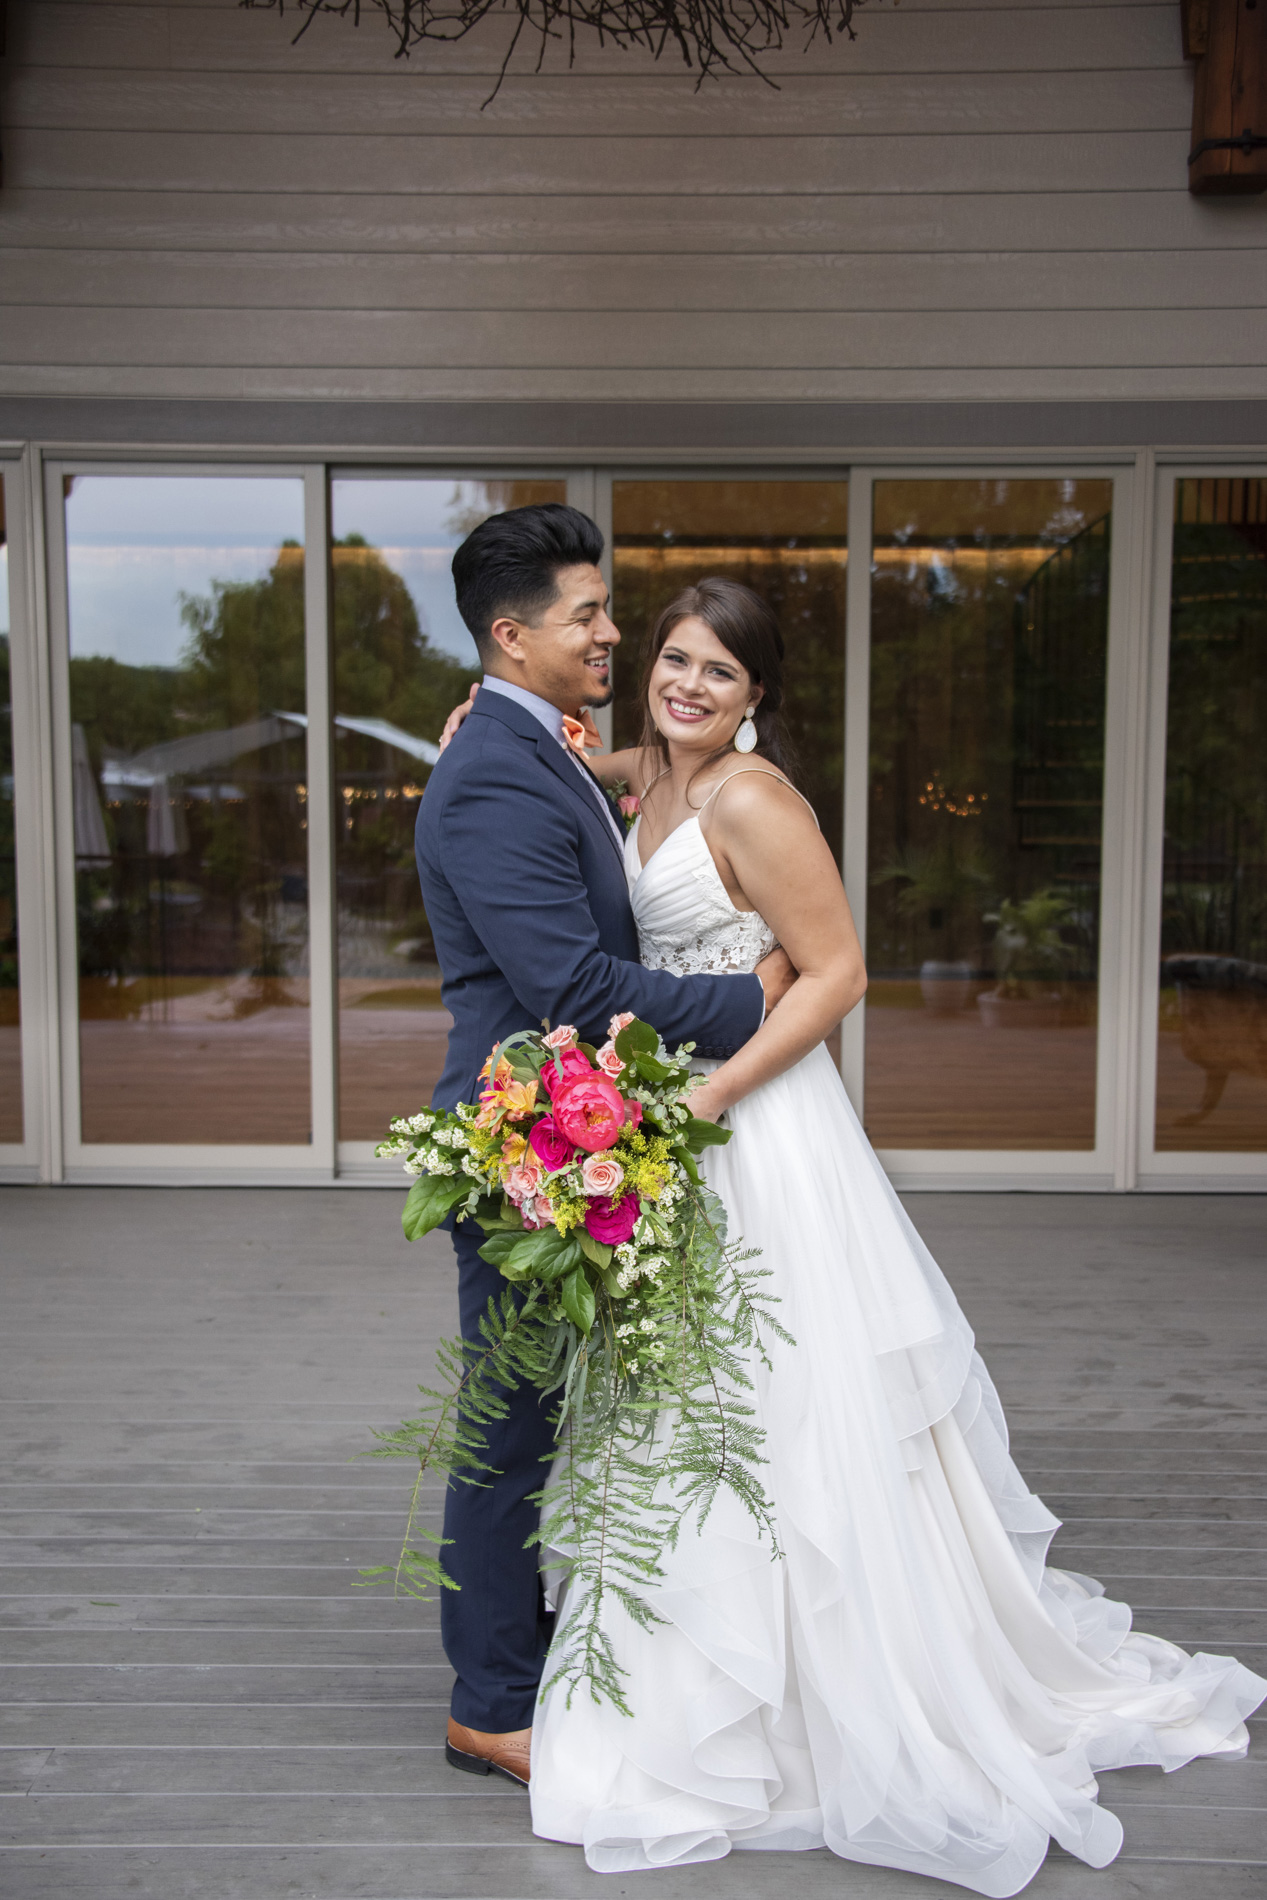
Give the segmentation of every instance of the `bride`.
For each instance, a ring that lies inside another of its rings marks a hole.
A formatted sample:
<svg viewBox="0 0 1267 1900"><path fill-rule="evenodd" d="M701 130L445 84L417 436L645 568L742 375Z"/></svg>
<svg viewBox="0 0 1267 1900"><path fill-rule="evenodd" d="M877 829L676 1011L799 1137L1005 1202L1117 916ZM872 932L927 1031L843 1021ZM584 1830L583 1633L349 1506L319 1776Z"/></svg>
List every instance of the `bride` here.
<svg viewBox="0 0 1267 1900"><path fill-rule="evenodd" d="M661 1621L646 1631L609 1598L608 1622L633 1718L563 1688L546 1693L532 1732L533 1831L583 1846L591 1869L628 1872L720 1858L734 1849L795 1850L826 1846L845 1859L932 1875L989 1896L1013 1896L1036 1874L1051 1840L1096 1868L1119 1853L1122 1826L1096 1799L1100 1770L1245 1753L1246 1720L1267 1686L1233 1659L1194 1655L1131 1629L1131 1614L1088 1578L1044 1566L1056 1521L1011 1464L1000 1405L963 1313L876 1161L822 1040L865 990L862 954L834 860L786 772L781 738L782 642L770 608L737 582L711 578L678 595L655 630L641 746L596 762L600 777L626 781L642 807L626 844L626 867L644 964L678 972L749 970L779 941L801 975L749 1044L709 1072L691 1107L732 1127L730 1144L708 1151L707 1178L727 1206L731 1237L759 1250L793 1347L769 1341L771 1366L751 1365L781 1555L774 1561L747 1514L723 1493L705 1524L684 1533L647 1597Z"/></svg>

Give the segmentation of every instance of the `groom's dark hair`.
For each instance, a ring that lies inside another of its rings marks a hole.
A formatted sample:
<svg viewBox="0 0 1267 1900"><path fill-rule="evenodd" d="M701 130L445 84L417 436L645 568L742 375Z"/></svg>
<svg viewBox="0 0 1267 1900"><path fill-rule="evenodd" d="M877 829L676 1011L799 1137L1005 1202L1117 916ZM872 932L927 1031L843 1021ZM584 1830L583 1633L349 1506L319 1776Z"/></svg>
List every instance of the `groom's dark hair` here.
<svg viewBox="0 0 1267 1900"><path fill-rule="evenodd" d="M581 511L559 502L522 506L490 516L470 533L454 553L452 566L458 609L484 659L492 646L491 625L499 616L508 615L530 624L558 598L557 574L560 569L581 564L598 565L605 543L597 525Z"/></svg>

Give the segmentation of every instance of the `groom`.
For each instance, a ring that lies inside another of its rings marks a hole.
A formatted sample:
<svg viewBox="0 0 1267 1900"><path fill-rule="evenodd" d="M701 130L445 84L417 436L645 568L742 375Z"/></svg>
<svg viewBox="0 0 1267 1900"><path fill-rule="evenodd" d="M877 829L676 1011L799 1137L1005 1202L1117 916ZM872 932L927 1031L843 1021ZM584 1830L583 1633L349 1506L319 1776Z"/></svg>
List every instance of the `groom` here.
<svg viewBox="0 0 1267 1900"><path fill-rule="evenodd" d="M417 822L416 852L423 897L443 974L443 999L453 1018L445 1067L433 1099L438 1108L478 1098L480 1068L498 1043L515 1031L568 1023L592 1043L606 1040L611 1016L627 1010L652 1023L670 1046L693 1039L701 1055L728 1055L751 1036L792 979L791 966L778 950L753 975L677 976L642 969L623 865L623 823L579 748L578 714L611 702L611 651L621 638L607 612L600 531L586 515L554 503L513 509L484 521L459 547L452 562L458 608L478 647L486 677L477 700L432 772ZM553 1445L548 1402L532 1389L509 1394L509 1414L488 1431L488 1461L497 1474L484 1484L451 1483L445 1508L446 1566L459 1590L442 1592L441 1627L445 1651L456 1673L446 1752L454 1767L528 1782L531 1722L550 1631L534 1551L524 1548L538 1517L526 1498L541 1487ZM479 1255L484 1233L468 1220L454 1230L462 1334L478 1343L480 1318L505 1283Z"/></svg>

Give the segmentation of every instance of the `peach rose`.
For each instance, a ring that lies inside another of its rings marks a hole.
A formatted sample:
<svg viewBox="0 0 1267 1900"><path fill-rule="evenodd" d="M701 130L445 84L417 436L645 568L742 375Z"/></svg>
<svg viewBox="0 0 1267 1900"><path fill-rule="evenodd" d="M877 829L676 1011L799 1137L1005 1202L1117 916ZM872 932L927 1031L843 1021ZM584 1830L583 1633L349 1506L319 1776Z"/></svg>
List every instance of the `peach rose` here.
<svg viewBox="0 0 1267 1900"><path fill-rule="evenodd" d="M609 1041L596 1052L596 1062L600 1070L610 1079L615 1080L621 1073L625 1065L616 1052L613 1041Z"/></svg>
<svg viewBox="0 0 1267 1900"><path fill-rule="evenodd" d="M546 1048L560 1051L576 1045L579 1041L578 1032L574 1026L562 1025L546 1033L542 1039Z"/></svg>
<svg viewBox="0 0 1267 1900"><path fill-rule="evenodd" d="M587 1195L609 1198L614 1197L624 1182L624 1169L610 1154L599 1153L588 1155L582 1166L582 1184Z"/></svg>
<svg viewBox="0 0 1267 1900"><path fill-rule="evenodd" d="M636 1019L633 1012L625 1012L613 1016L609 1025L609 1039L614 1042L616 1036L626 1027Z"/></svg>

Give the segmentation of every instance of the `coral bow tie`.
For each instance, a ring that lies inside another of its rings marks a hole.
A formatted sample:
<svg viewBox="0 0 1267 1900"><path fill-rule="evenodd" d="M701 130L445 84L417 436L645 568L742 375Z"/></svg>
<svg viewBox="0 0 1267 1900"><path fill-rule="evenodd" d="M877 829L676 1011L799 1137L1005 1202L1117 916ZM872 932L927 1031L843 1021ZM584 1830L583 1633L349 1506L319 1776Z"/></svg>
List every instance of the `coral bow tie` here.
<svg viewBox="0 0 1267 1900"><path fill-rule="evenodd" d="M566 744L584 761L586 749L602 749L603 741L590 712L586 708L579 719L563 715L563 735Z"/></svg>

